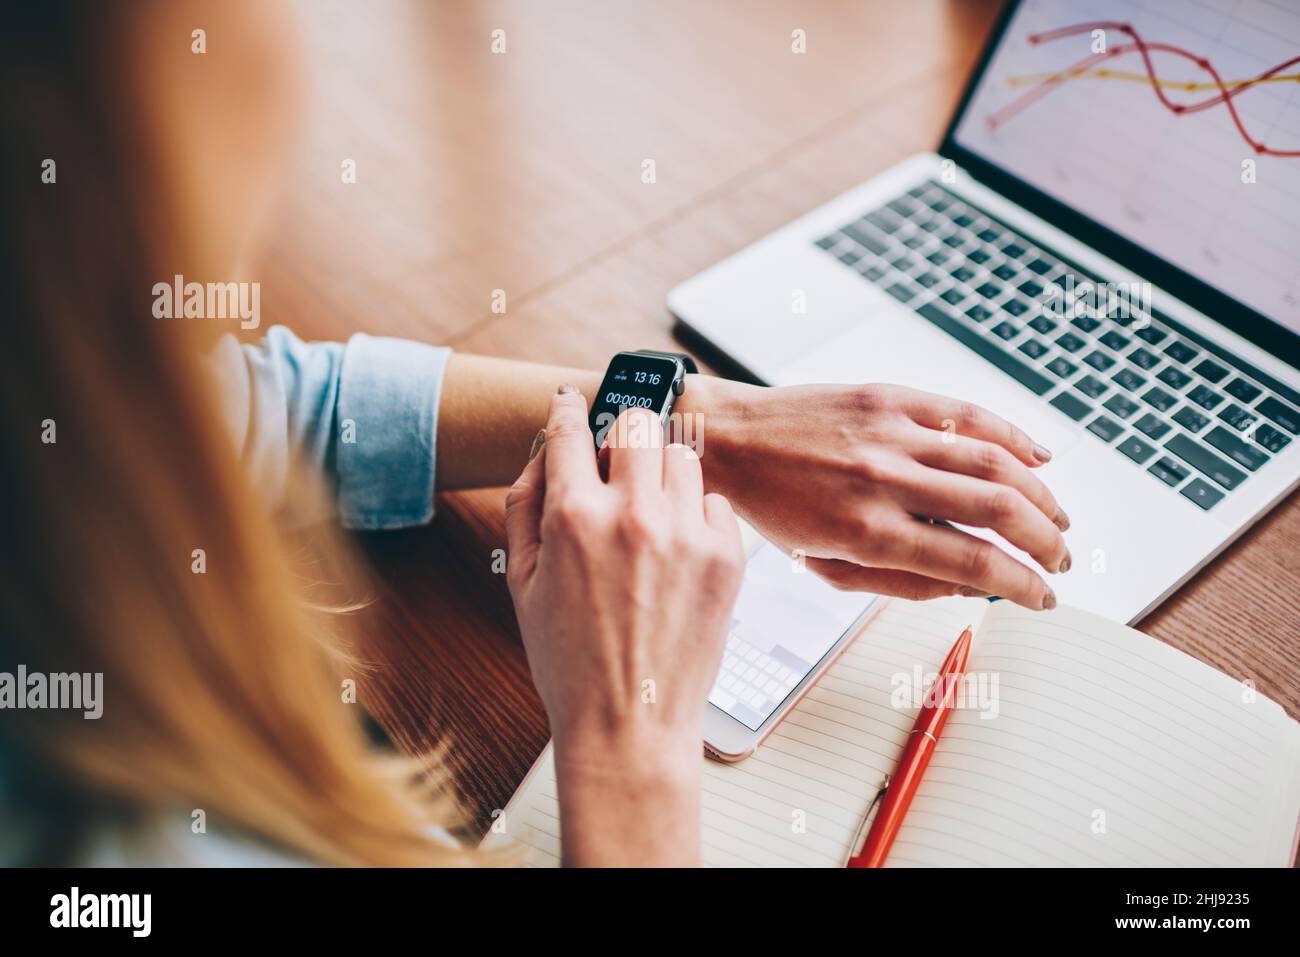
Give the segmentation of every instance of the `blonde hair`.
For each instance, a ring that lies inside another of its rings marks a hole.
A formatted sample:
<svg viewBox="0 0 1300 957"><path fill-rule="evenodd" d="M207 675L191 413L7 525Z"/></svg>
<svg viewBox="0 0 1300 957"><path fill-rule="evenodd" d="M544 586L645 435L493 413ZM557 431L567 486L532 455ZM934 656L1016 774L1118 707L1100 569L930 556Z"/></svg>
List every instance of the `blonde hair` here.
<svg viewBox="0 0 1300 957"><path fill-rule="evenodd" d="M202 809L218 824L328 865L469 863L472 853L446 845L429 831L456 818L444 778L431 758L415 761L376 750L367 740L356 705L343 701L341 677L357 677L348 616L321 610L338 596L318 592L357 581L344 544L334 528L316 526L291 542L274 521L240 466L199 353L211 336L200 327L152 319L147 206L123 168L139 159L122 147L107 111L86 107L100 76L57 12L28 10L4 47L0 87L7 119L0 169L0 204L8 210L0 254L11 299L0 337L0 402L12 431L0 462L0 671L103 672L103 718L85 721L80 711L2 711L0 722L6 752L18 762L21 806L52 834L174 809ZM57 188L39 182L41 156L61 158ZM314 478L300 474L294 499L302 503L316 495ZM194 573L194 549L203 549L206 570Z"/></svg>

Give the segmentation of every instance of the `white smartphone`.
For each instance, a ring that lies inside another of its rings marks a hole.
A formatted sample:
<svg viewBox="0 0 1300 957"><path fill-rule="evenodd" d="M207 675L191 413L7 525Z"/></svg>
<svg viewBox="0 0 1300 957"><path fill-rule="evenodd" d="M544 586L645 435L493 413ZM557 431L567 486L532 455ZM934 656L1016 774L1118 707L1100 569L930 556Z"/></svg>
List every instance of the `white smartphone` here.
<svg viewBox="0 0 1300 957"><path fill-rule="evenodd" d="M852 640L884 602L874 594L838 591L798 561L755 535L749 536L750 546L744 579L736 602L721 667L710 696L705 719L705 747L712 756L731 763L748 757Z"/></svg>

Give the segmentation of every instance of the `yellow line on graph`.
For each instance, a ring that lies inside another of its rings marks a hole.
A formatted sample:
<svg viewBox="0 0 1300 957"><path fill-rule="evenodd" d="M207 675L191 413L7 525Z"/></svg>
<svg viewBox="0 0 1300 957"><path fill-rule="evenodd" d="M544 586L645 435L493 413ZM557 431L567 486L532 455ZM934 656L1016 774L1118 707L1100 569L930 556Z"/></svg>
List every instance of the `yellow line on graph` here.
<svg viewBox="0 0 1300 957"><path fill-rule="evenodd" d="M1117 71L1104 68L1100 68L1073 74L1061 72L1019 75L1008 78L1008 85L1014 87L1033 85L1057 79L1076 79L1080 78L1111 79L1154 85L1150 76L1144 72ZM1162 80L1158 81L1161 88L1190 92L1213 90L1218 92L1219 86L1212 81L1192 82ZM1285 74L1261 79L1255 78L1240 80L1224 81L1224 86L1230 89L1239 86L1251 86L1264 83L1300 82L1300 74Z"/></svg>

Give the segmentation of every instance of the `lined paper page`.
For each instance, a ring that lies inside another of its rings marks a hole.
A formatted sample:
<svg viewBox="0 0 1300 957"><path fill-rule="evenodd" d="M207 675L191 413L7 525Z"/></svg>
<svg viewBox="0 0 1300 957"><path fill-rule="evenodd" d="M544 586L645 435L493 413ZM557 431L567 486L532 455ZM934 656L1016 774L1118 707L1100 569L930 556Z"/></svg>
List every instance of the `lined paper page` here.
<svg viewBox="0 0 1300 957"><path fill-rule="evenodd" d="M714 866L841 866L860 821L885 774L893 767L916 713L891 707L891 676L937 668L961 630L985 613L987 603L968 599L952 599L925 604L894 601L887 605L752 756L739 764L728 765L705 759L702 834L704 864ZM499 846L513 838L528 849L527 864L553 867L560 863L559 818L555 779L549 746L507 809L501 834L490 834L485 847Z"/></svg>
<svg viewBox="0 0 1300 957"><path fill-rule="evenodd" d="M1085 613L1062 608L1047 614L1024 611L1010 604L950 598L927 604L892 601L750 759L734 766L704 761L703 862L713 866L841 866L860 820L885 773L892 770L917 713L910 703L897 704L890 693L936 670L962 627L978 624L962 705L951 716L889 859L890 866L1073 866L1288 865L1300 806L1300 728L1271 700L1243 695L1245 686L1148 636ZM491 835L485 847L519 841L531 866L556 866L560 859L558 806L549 746L506 811L505 833Z"/></svg>
<svg viewBox="0 0 1300 957"><path fill-rule="evenodd" d="M997 717L982 718L977 708L958 709L951 717L889 859L891 865L1036 865L1175 866L1288 865L1300 806L1300 727L1278 706L1225 675L1160 642L1096 616L1068 608L1044 615L998 602L976 635L966 688L983 675L988 690L996 677Z"/></svg>

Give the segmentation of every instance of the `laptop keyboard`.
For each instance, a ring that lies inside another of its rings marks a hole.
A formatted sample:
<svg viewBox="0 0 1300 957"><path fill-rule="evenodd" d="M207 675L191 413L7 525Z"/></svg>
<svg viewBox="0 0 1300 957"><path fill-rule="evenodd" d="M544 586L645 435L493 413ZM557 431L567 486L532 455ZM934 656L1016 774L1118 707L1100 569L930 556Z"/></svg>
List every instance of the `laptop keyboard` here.
<svg viewBox="0 0 1300 957"><path fill-rule="evenodd" d="M1098 299L1099 309L1074 309L1074 293L1090 282L1098 289L1103 281L933 182L925 182L817 241L816 245L1016 380L1127 459L1205 511L1211 509L1283 449L1300 430L1300 395L1243 362L1232 358L1158 311L1146 312L1137 300ZM1051 283L1057 284L1056 308L1043 309Z"/></svg>

